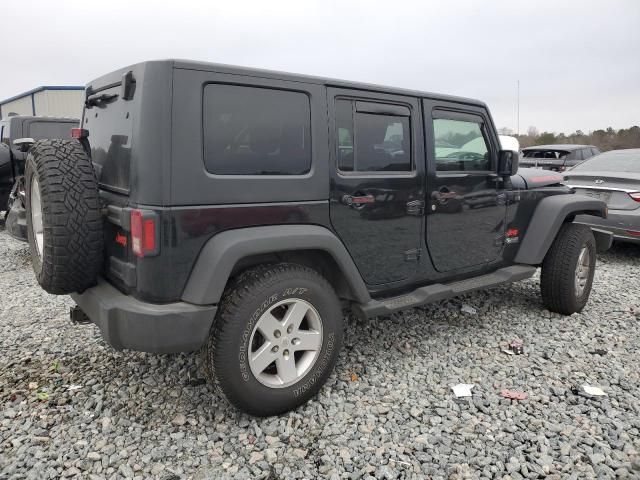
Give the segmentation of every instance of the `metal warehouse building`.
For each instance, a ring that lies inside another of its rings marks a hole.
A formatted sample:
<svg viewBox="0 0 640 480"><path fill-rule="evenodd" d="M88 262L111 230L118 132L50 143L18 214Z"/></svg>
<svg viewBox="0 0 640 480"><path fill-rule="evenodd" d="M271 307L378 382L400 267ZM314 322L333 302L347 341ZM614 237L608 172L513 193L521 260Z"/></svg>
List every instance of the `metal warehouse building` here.
<svg viewBox="0 0 640 480"><path fill-rule="evenodd" d="M0 119L14 114L21 115L29 115L80 118L84 100L84 87L80 86L42 86L5 100L0 101Z"/></svg>

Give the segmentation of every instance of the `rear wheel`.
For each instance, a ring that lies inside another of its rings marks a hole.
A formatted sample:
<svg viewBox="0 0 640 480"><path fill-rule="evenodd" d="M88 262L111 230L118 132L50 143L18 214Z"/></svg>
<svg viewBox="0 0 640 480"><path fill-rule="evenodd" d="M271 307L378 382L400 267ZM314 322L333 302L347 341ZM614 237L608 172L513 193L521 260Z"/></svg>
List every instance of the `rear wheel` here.
<svg viewBox="0 0 640 480"><path fill-rule="evenodd" d="M330 284L317 272L305 266L284 263L249 270L240 275L226 291L211 335L204 352L207 373L231 404L248 413L260 416L276 415L301 405L317 393L333 369L342 343L343 319L339 301Z"/></svg>
<svg viewBox="0 0 640 480"><path fill-rule="evenodd" d="M572 223L566 223L561 228L543 262L541 277L541 291L544 304L549 310L566 315L570 315L581 311L588 301L595 271L596 257L596 246L594 237L589 227Z"/></svg>

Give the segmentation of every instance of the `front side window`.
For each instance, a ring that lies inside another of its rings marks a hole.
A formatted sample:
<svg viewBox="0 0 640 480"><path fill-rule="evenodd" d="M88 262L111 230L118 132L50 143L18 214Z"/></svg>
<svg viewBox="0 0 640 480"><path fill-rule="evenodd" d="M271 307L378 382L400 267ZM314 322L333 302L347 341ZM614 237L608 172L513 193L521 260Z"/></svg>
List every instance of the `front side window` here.
<svg viewBox="0 0 640 480"><path fill-rule="evenodd" d="M491 163L488 144L483 134L481 122L441 118L435 118L433 122L435 146L436 171L491 171Z"/></svg>
<svg viewBox="0 0 640 480"><path fill-rule="evenodd" d="M207 171L221 175L301 175L309 172L311 167L310 114L309 98L305 93L264 88L231 85L211 84L204 88L203 122L204 138L204 159Z"/></svg>
<svg viewBox="0 0 640 480"><path fill-rule="evenodd" d="M384 113L384 107L380 107L382 113L373 113L358 110L356 102L349 100L337 100L336 105L336 117L338 145L338 169L344 172L356 171L361 172L408 172L412 170L411 158L410 121L407 108L407 116Z"/></svg>

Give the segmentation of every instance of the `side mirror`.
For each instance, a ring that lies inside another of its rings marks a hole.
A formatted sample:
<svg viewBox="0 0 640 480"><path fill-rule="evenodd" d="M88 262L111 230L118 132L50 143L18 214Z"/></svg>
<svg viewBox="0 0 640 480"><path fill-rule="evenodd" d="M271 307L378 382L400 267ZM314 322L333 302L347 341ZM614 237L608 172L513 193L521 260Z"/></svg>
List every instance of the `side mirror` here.
<svg viewBox="0 0 640 480"><path fill-rule="evenodd" d="M19 151L23 152L27 152L35 142L36 141L32 138L20 138L13 141L13 145L17 147Z"/></svg>
<svg viewBox="0 0 640 480"><path fill-rule="evenodd" d="M516 174L518 170L519 162L519 152L511 150L500 150L499 152L498 169L497 173L501 176L512 176Z"/></svg>

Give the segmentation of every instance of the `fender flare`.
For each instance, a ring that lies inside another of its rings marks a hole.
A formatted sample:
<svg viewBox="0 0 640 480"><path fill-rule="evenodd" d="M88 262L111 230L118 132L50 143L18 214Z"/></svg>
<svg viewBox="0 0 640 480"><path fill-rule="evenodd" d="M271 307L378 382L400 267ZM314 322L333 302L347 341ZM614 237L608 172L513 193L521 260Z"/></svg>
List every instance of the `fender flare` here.
<svg viewBox="0 0 640 480"><path fill-rule="evenodd" d="M564 222L571 215L585 214L606 218L607 214L606 203L583 195L575 194L549 196L541 200L535 210L514 260L516 263L532 265L540 265ZM601 231L595 232L599 245L606 243L606 239L600 239Z"/></svg>
<svg viewBox="0 0 640 480"><path fill-rule="evenodd" d="M219 233L206 242L199 255L182 294L182 300L196 305L208 305L218 303L233 269L238 261L251 255L300 250L321 250L327 252L334 259L341 270L356 300L362 304L372 300L365 284L355 264L344 246L334 233L326 228L314 225L280 225L242 228Z"/></svg>

